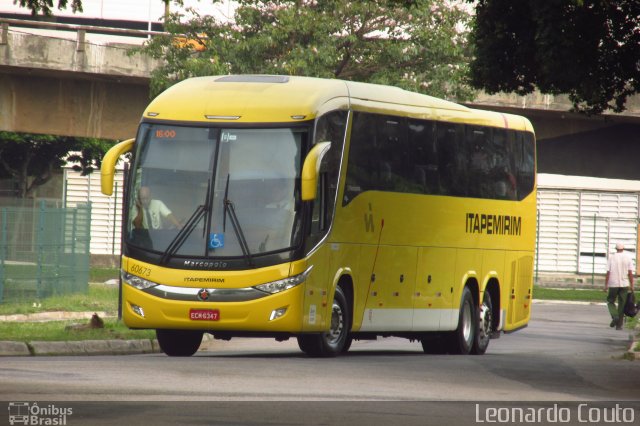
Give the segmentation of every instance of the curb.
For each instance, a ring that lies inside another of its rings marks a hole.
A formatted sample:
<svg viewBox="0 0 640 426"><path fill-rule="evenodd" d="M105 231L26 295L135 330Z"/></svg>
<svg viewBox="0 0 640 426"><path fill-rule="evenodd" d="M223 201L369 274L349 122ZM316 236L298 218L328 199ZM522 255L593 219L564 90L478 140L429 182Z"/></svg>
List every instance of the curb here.
<svg viewBox="0 0 640 426"><path fill-rule="evenodd" d="M0 344L0 356L27 356L32 355L27 344L23 342L2 341Z"/></svg>
<svg viewBox="0 0 640 426"><path fill-rule="evenodd" d="M159 353L161 352L158 342L154 339L145 339L141 340L96 340L74 341L56 341L52 342L46 341L19 342L5 341L0 341L0 356L40 356L44 355L48 356L59 355L123 355L136 354Z"/></svg>
<svg viewBox="0 0 640 426"><path fill-rule="evenodd" d="M636 341L632 341L628 350L625 355L625 358L631 360L640 360L640 352L635 350L635 348L638 344L640 342Z"/></svg>
<svg viewBox="0 0 640 426"><path fill-rule="evenodd" d="M94 314L96 314L101 318L114 318L117 316L103 312L79 312L57 311L53 311L49 312L26 314L0 315L0 322L36 322L57 321L91 319Z"/></svg>
<svg viewBox="0 0 640 426"><path fill-rule="evenodd" d="M635 340L632 333L631 342L629 348L625 355L625 358L631 360L640 360L640 350L635 349L637 346L640 349L640 340ZM636 337L640 338L640 323L632 331Z"/></svg>
<svg viewBox="0 0 640 426"><path fill-rule="evenodd" d="M534 304L553 304L576 305L587 305L606 306L606 303L602 302L590 301L573 301L563 300L541 299L533 299L532 302Z"/></svg>

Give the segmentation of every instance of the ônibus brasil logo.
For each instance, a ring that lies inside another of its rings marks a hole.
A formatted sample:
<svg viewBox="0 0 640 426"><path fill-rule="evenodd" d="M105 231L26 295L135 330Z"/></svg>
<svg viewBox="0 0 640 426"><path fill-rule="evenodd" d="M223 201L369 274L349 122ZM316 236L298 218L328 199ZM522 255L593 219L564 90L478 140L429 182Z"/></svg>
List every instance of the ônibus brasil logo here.
<svg viewBox="0 0 640 426"><path fill-rule="evenodd" d="M54 404L48 404L45 406L39 406L37 402L32 403L26 402L10 402L8 406L9 424L12 425L20 424L25 425L67 425L67 418L73 414L73 409L68 407L61 407Z"/></svg>

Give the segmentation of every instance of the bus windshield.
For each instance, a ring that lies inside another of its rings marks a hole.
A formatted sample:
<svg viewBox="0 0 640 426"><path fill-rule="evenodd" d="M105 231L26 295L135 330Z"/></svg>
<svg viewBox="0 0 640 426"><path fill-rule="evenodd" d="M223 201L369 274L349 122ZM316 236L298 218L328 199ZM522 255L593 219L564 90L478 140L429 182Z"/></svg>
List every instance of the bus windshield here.
<svg viewBox="0 0 640 426"><path fill-rule="evenodd" d="M196 258L244 257L250 266L254 257L267 253L284 252L297 244L294 237L299 226L298 197L297 185L302 161L301 148L307 130L298 128L236 129L179 126L143 123L139 131L132 176L127 224L126 241L131 245L163 254L165 261L176 256Z"/></svg>

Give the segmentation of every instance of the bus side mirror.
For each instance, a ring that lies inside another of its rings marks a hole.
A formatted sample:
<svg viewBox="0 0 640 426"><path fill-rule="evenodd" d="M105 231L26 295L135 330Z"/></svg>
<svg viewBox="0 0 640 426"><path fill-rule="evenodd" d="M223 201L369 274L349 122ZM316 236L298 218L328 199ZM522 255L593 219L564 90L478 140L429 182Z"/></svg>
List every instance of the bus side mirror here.
<svg viewBox="0 0 640 426"><path fill-rule="evenodd" d="M317 185L319 172L322 159L329 149L331 145L331 142L319 142L312 148L305 159L302 170L301 181L301 197L303 201L310 201L316 199Z"/></svg>
<svg viewBox="0 0 640 426"><path fill-rule="evenodd" d="M135 139L128 139L117 144L110 148L102 159L101 170L101 192L105 195L111 196L113 192L113 185L115 170L115 166L118 160L121 155L132 150Z"/></svg>

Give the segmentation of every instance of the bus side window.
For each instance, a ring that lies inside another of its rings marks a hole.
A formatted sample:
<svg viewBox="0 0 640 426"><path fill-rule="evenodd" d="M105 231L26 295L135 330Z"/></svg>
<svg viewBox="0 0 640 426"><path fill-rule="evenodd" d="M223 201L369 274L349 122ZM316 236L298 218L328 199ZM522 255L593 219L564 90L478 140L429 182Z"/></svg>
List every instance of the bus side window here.
<svg viewBox="0 0 640 426"><path fill-rule="evenodd" d="M408 124L408 153L406 154L409 160L408 165L413 176L407 178L412 180L417 190L412 192L427 194L440 194L441 190L437 141L435 131L435 123L431 121L419 120L411 119Z"/></svg>
<svg viewBox="0 0 640 426"><path fill-rule="evenodd" d="M492 183L490 173L493 166L493 159L490 152L490 135L491 129L487 128L472 126L467 126L465 144L469 154L468 159L469 161L467 169L469 174L469 185L467 189L467 195L480 198L492 198Z"/></svg>
<svg viewBox="0 0 640 426"><path fill-rule="evenodd" d="M518 132L517 136L516 151L516 170L518 171L517 182L518 199L521 200L533 191L535 178L534 176L535 172L534 160L535 154L535 144L533 134L522 132Z"/></svg>
<svg viewBox="0 0 640 426"><path fill-rule="evenodd" d="M323 159L320 168L320 175L318 181L318 186L317 197L313 205L311 234L323 233L328 229L332 219L338 187L340 166L344 143L347 120L347 111L332 111L322 116L317 120L315 130L314 143L330 141L331 147Z"/></svg>
<svg viewBox="0 0 640 426"><path fill-rule="evenodd" d="M399 117L381 116L376 117L378 130L377 134L378 168L378 182L374 189L390 191L410 192L406 190L406 183L403 175L409 169L405 163L408 156L406 155L405 120Z"/></svg>
<svg viewBox="0 0 640 426"><path fill-rule="evenodd" d="M354 112L353 119L347 169L347 173L344 192L343 205L346 205L362 192L376 188L378 183L379 161L379 148L376 136L376 123L374 115L360 112Z"/></svg>
<svg viewBox="0 0 640 426"><path fill-rule="evenodd" d="M439 175L441 186L441 195L464 195L466 192L466 178L461 173L461 168L459 162L462 157L458 147L460 147L458 126L453 124L443 123L437 123L436 128L437 139L436 140L438 156L438 163Z"/></svg>
<svg viewBox="0 0 640 426"><path fill-rule="evenodd" d="M515 178L512 172L509 156L507 140L507 134L506 130L497 128L492 130L492 137L490 140L488 152L492 160L492 168L490 172L491 197L497 199L507 199L511 200L515 199Z"/></svg>

